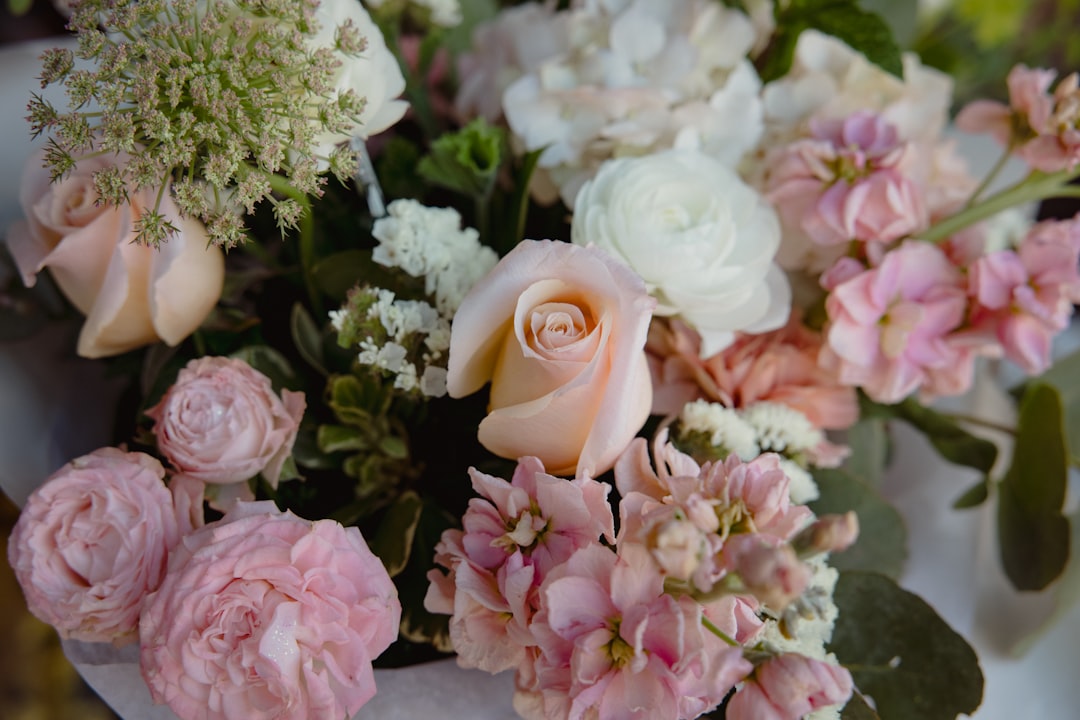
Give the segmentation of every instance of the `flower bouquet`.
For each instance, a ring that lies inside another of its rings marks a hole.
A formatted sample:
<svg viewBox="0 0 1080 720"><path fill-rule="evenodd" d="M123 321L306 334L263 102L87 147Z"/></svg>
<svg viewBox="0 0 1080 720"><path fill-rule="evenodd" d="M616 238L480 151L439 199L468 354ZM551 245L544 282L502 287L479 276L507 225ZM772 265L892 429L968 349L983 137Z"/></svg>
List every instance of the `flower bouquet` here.
<svg viewBox="0 0 1080 720"><path fill-rule="evenodd" d="M69 25L77 45L43 54L41 87L64 89L66 107L40 93L29 98L30 132L48 139L28 162L19 191L24 217L6 236L12 275L3 294L5 337L30 334L51 319L85 317L71 348L83 357L104 359L122 387L111 445L69 460L28 497L8 553L32 611L69 639L136 656L149 698L181 718L348 718L364 711L393 669L449 657L474 673L506 673L504 706L525 718L951 718L978 708L984 684L976 653L926 602L895 584L905 559L905 527L878 487L899 423L922 432L945 459L980 473L955 507L995 504L1000 565L1018 591L1073 587L1066 491L1076 443L1075 358L1051 364L1053 338L1066 329L1080 291L1080 220L1031 221L1019 208L1045 198L1075 196L1080 147L1078 79L1018 66L1008 76L1008 104L976 100L956 116L956 128L996 139L1002 159L981 178L971 175L948 133L951 81L898 49L884 20L850 0L589 0L518 4L460 0L73 0ZM946 411L986 362L1008 362L1031 377L1012 388L1016 423ZM1012 183L999 181L1008 160L1026 168ZM980 432L1007 434L1012 459Z"/></svg>

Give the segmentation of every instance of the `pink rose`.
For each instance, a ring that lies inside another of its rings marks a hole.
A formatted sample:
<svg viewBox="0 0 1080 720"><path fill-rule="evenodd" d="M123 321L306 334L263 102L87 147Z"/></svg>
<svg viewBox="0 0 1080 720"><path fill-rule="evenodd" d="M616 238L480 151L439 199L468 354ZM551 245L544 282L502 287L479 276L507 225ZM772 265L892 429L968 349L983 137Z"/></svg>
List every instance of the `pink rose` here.
<svg viewBox="0 0 1080 720"><path fill-rule="evenodd" d="M159 449L174 466L185 474L208 483L236 483L245 481L260 473L275 487L285 461L290 455L305 407L304 393L282 390L280 398L274 394L270 380L241 360L223 357L202 357L189 362L159 403L146 412L155 422L154 427Z"/></svg>
<svg viewBox="0 0 1080 720"><path fill-rule="evenodd" d="M371 662L397 637L401 609L395 588L379 559L369 550L359 531L326 519L312 523L280 511L270 502L238 504L227 516L186 537L176 548L159 591L148 597L140 619L141 669L155 703L166 703L181 719L298 720L352 717L376 692Z"/></svg>
<svg viewBox="0 0 1080 720"><path fill-rule="evenodd" d="M118 644L135 640L142 599L159 585L164 575L168 553L182 535L192 530L193 517L187 505L177 508L163 481L165 471L159 462L147 455L108 447L74 460L59 470L30 496L9 540L8 555L33 615L54 626L62 637L95 642L111 641Z"/></svg>
<svg viewBox="0 0 1080 720"><path fill-rule="evenodd" d="M118 207L99 205L92 174L113 164L106 156L82 160L67 178L52 184L43 166L43 150L29 157L23 176L19 199L27 220L13 224L8 235L9 248L27 286L34 285L36 274L48 266L61 291L87 318L79 337L77 351L84 357L100 357L118 354L160 340L175 346L194 331L213 307L223 291L224 259L220 249L208 245L208 234L197 220L182 218L167 191L162 197L159 209L179 230L157 249L133 243L138 214L153 205L158 190L151 188L130 192L130 206Z"/></svg>
<svg viewBox="0 0 1080 720"><path fill-rule="evenodd" d="M523 241L471 290L460 305L452 324L447 381L448 392L453 398L469 395L491 381L490 413L479 425L479 441L490 451L505 458L536 456L553 475L595 475L607 470L644 423L651 405L651 383L643 349L655 301L648 296L643 281L630 269L598 249L551 241Z"/></svg>

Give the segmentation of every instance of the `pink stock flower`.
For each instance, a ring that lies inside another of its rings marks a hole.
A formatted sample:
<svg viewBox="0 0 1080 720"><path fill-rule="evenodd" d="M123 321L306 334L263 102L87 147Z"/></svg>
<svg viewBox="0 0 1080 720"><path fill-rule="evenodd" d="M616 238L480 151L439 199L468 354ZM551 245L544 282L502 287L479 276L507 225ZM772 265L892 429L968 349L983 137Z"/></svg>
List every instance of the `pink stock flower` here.
<svg viewBox="0 0 1080 720"><path fill-rule="evenodd" d="M647 295L644 282L631 270L601 250L552 241L522 241L466 295L453 319L446 384L450 397L467 396L491 381L489 413L479 424L479 443L501 457L536 456L553 475L595 475L607 470L646 420L651 403L651 384L643 349L655 301Z"/></svg>
<svg viewBox="0 0 1080 720"><path fill-rule="evenodd" d="M240 503L222 519L185 537L170 559L168 572L159 589L145 601L140 622L141 670L155 703L166 703L183 720L297 720L352 717L376 692L371 662L397 637L401 609L394 586L378 558L368 548L358 530L329 520L310 522L280 511L271 502Z"/></svg>
<svg viewBox="0 0 1080 720"><path fill-rule="evenodd" d="M646 440L637 438L615 465L615 479L621 495L619 546L636 542L645 546L664 575L690 584L700 592L708 592L734 567L723 555L726 545L738 533L751 533L753 537L782 543L795 535L809 520L813 513L804 506L792 506L789 497L790 478L780 469L778 456L769 452L747 463L732 455L724 462L707 463L702 466L666 442L666 432L657 437L655 451L659 472L654 472L649 461Z"/></svg>
<svg viewBox="0 0 1080 720"><path fill-rule="evenodd" d="M629 544L617 554L598 544L581 549L548 577L541 589L542 603L532 625L539 649L527 673L520 675L515 707L531 718L571 718L596 717L601 720L692 717L719 704L734 684L752 669L738 648L729 647L703 629L700 605L687 597L677 599L664 592L663 579L642 548Z"/></svg>
<svg viewBox="0 0 1080 720"><path fill-rule="evenodd" d="M888 403L898 402L918 388L929 394L942 387L961 392L970 385L974 353L948 336L964 322L966 299L960 274L938 246L910 240L886 254L880 264L836 285L826 300L829 323L826 330L827 346L821 357L826 367L835 368L842 382L861 387L875 401Z"/></svg>
<svg viewBox="0 0 1080 720"><path fill-rule="evenodd" d="M848 669L827 662L791 653L785 653L766 661L756 669L753 676L737 691L728 704L726 717L730 720L798 720L816 709L844 703L850 698L854 686Z"/></svg>
<svg viewBox="0 0 1080 720"><path fill-rule="evenodd" d="M799 560L791 546L768 541L758 534L742 534L729 537L723 545L722 560L724 568L737 576L747 592L773 611L781 612L806 589L811 577L811 570Z"/></svg>
<svg viewBox="0 0 1080 720"><path fill-rule="evenodd" d="M906 146L899 141L895 127L873 112L859 111L841 120L812 122L813 139L797 141L781 151L774 160L768 183L768 197L777 208L786 226L799 228L818 245L835 245L854 241L888 243L914 233L925 227L928 221L927 212L920 188L901 168Z"/></svg>
<svg viewBox="0 0 1080 720"><path fill-rule="evenodd" d="M190 361L158 404L145 413L153 419L159 449L177 469L189 476L207 483L241 483L261 473L275 488L284 463L290 455L305 407L304 393L282 390L280 398L274 393L269 379L242 360L223 357L202 357Z"/></svg>
<svg viewBox="0 0 1080 720"><path fill-rule="evenodd" d="M820 367L817 360L823 341L821 335L803 325L800 312L793 312L786 326L776 331L754 335L739 335L733 344L709 358L701 359L698 353L698 339L693 330L677 320L652 322L647 346L654 387L653 413L672 414L679 412L686 403L698 399L707 399L732 408L744 408L762 401L781 403L802 413L818 429L844 429L854 423L858 416L857 400L853 389L839 383L835 375Z"/></svg>
<svg viewBox="0 0 1080 720"><path fill-rule="evenodd" d="M62 637L95 642L127 643L136 639L139 614L145 596L159 586L165 573L168 554L181 536L193 530L193 515L180 492L177 496L178 506L163 481L165 471L158 461L142 453L130 453L114 448L104 448L74 460L59 470L31 495L14 528L8 547L9 561L24 592L31 613L55 627Z"/></svg>
<svg viewBox="0 0 1080 720"><path fill-rule="evenodd" d="M537 458L521 457L511 482L470 469L474 489L481 497L471 499L463 520L463 530L446 530L436 550L436 563L450 571L448 575L433 569L428 576L431 582L425 604L429 611L452 615L450 626L451 638L461 665L496 672L516 666L522 659L523 648L529 637L527 626L535 609L534 591L549 573L579 549L596 542L602 536L614 542L614 520L607 498L611 486L586 477L567 480L548 475Z"/></svg>
<svg viewBox="0 0 1080 720"><path fill-rule="evenodd" d="M1067 326L1075 304L1080 298L1080 220L1046 221L1033 226L1016 251L1004 250L985 255L972 265L969 272L969 291L973 299L972 324L976 330L995 337L1004 350L1005 356L1031 374L1037 374L1049 367L1052 338Z"/></svg>
<svg viewBox="0 0 1080 720"><path fill-rule="evenodd" d="M1075 167L1080 160L1080 89L1080 80L1075 72L1060 82L1051 96L1049 89L1056 75L1054 70L1028 68L1022 64L1014 67L1008 75L1009 107L995 101L978 100L969 104L957 115L956 124L959 129L972 133L989 133L1004 146L1013 148L1015 154L1034 168L1046 172L1054 172Z"/></svg>

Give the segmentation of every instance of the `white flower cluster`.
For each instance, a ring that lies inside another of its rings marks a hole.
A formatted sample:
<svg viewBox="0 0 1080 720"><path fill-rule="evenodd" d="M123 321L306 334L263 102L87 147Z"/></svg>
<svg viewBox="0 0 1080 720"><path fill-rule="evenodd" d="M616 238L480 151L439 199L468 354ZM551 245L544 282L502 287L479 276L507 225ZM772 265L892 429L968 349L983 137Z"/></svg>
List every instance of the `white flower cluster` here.
<svg viewBox="0 0 1080 720"><path fill-rule="evenodd" d="M685 404L678 418L682 432L698 432L708 436L712 445L726 452L732 452L744 460L749 460L764 452L773 452L781 455L781 467L791 480L790 495L792 502L804 504L819 497L818 487L804 465L813 460L817 449L825 439L823 433L812 425L803 413L780 403L760 402L741 410L735 410L704 400L698 400Z"/></svg>
<svg viewBox="0 0 1080 720"><path fill-rule="evenodd" d="M422 301L397 299L392 291L381 289L371 289L374 299L361 322L376 322L385 330L386 341L380 345L371 335L360 339L358 361L362 364L372 366L395 375L394 387L407 392L417 390L427 397L440 397L446 394L446 378L445 357L449 346L450 328L449 321L440 315L429 303ZM341 332L350 312L344 309L330 312L331 321L335 329ZM422 346L419 363L410 360L410 347Z"/></svg>
<svg viewBox="0 0 1080 720"><path fill-rule="evenodd" d="M460 24L462 20L462 10L459 0L408 0L408 4L428 11L431 24L443 28L452 28ZM373 8L382 8L389 0L364 0L367 6Z"/></svg>
<svg viewBox="0 0 1080 720"><path fill-rule="evenodd" d="M474 38L474 55L463 59L463 69L488 67L482 75L461 74L469 80L457 100L458 109L464 116L483 115L492 121L503 112L519 147L528 151L544 148L534 191L542 201L553 201L557 194L572 208L578 188L609 158L641 155L672 147L699 149L732 167L758 142L762 129L761 82L746 56L757 40L755 27L747 16L712 0L576 0L568 10L556 11L552 4L502 13L490 24L479 28ZM499 107L484 98L502 98Z"/></svg>
<svg viewBox="0 0 1080 720"><path fill-rule="evenodd" d="M373 235L380 242L373 252L373 260L383 266L400 268L413 277L424 277L425 292L434 298L439 315L447 320L451 319L462 299L475 283L492 269L499 259L491 248L481 245L478 232L472 228L461 229L461 216L452 208L434 208L425 206L414 200L401 199L391 202L387 209L388 215L374 222Z"/></svg>

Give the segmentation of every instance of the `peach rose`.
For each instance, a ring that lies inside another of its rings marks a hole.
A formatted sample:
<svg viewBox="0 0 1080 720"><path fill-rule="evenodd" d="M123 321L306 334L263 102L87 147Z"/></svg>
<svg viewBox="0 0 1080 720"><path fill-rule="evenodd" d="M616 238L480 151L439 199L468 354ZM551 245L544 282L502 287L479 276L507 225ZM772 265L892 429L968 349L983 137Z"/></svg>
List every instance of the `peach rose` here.
<svg viewBox="0 0 1080 720"><path fill-rule="evenodd" d="M489 413L479 426L479 441L493 453L511 459L529 455L538 457L552 475L595 475L608 470L648 417L652 397L650 375L643 350L655 301L648 296L643 280L624 265L597 248L577 246L562 242L525 240L509 253L464 299L453 320L448 363L447 389L451 397L463 397L491 382Z"/></svg>
<svg viewBox="0 0 1080 720"><path fill-rule="evenodd" d="M152 206L158 191L148 188L130 194L130 206L113 207L99 204L92 173L110 166L114 160L104 156L82 160L68 177L51 184L41 150L29 158L23 176L19 197L26 219L13 225L8 234L9 249L28 287L34 285L37 273L48 266L60 289L87 318L79 337L77 351L84 357L112 356L160 340L175 346L195 330L220 298L224 277L224 259L221 250L208 244L208 235L199 221L182 218L167 192L163 195L159 209L179 230L158 249L132 243L138 213Z"/></svg>

